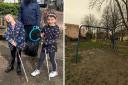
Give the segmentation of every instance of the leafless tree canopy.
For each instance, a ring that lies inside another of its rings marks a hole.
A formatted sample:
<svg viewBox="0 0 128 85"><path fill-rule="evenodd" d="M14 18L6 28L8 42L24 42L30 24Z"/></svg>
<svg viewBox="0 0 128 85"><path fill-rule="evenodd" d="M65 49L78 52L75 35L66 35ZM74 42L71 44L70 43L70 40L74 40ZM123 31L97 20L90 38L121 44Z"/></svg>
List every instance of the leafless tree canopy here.
<svg viewBox="0 0 128 85"><path fill-rule="evenodd" d="M90 14L86 16L85 17L82 23L83 24L84 24L92 26L97 26L98 25L98 21L93 14Z"/></svg>
<svg viewBox="0 0 128 85"><path fill-rule="evenodd" d="M119 11L122 21L122 22L126 29L128 29L128 0L91 0L90 3L90 8L97 7L98 8L102 8L100 7L104 4L102 3L110 3L117 6L118 8L119 9L115 9Z"/></svg>

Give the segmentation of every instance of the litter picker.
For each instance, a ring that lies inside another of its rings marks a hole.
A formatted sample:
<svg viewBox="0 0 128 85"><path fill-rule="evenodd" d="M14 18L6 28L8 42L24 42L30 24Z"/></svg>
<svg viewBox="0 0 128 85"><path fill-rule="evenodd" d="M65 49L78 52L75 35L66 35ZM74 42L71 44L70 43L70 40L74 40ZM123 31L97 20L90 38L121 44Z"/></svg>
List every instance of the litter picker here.
<svg viewBox="0 0 128 85"><path fill-rule="evenodd" d="M17 47L16 51L17 49L18 56L20 60L23 70L23 73L24 71L26 81L28 82L28 77L26 71L24 67L23 62L19 53L19 49Z"/></svg>
<svg viewBox="0 0 128 85"><path fill-rule="evenodd" d="M48 55L46 51L46 48L45 50L45 54L47 67L49 80L50 80L49 72L49 68L48 59Z"/></svg>

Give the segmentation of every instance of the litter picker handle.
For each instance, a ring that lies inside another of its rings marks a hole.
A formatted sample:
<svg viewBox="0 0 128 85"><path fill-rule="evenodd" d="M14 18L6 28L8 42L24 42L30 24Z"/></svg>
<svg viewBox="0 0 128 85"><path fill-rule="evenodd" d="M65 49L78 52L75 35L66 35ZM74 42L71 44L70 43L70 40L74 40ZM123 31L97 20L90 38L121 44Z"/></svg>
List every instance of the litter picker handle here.
<svg viewBox="0 0 128 85"><path fill-rule="evenodd" d="M46 51L46 49L45 49L46 61L48 73L49 81L50 79L49 72L49 68L48 59L48 55Z"/></svg>
<svg viewBox="0 0 128 85"><path fill-rule="evenodd" d="M19 53L19 49L17 47L16 51L17 49L18 56L20 60L22 66L25 76L26 81L28 82L29 81L28 78L27 74L24 67L23 62Z"/></svg>

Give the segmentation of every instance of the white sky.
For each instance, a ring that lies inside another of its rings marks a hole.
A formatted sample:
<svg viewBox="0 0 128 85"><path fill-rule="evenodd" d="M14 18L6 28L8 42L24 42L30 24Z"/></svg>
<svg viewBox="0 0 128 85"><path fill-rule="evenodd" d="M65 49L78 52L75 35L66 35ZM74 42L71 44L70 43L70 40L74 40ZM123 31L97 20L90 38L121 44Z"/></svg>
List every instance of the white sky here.
<svg viewBox="0 0 128 85"><path fill-rule="evenodd" d="M5 3L18 3L18 0L4 0Z"/></svg>
<svg viewBox="0 0 128 85"><path fill-rule="evenodd" d="M89 1L91 0L63 0L65 1L64 4L64 23L76 24L80 25L83 20L84 17L90 13L93 13L96 17L96 18L100 19L101 13L103 12L99 11L98 11L95 9L91 10L93 9L89 10Z"/></svg>

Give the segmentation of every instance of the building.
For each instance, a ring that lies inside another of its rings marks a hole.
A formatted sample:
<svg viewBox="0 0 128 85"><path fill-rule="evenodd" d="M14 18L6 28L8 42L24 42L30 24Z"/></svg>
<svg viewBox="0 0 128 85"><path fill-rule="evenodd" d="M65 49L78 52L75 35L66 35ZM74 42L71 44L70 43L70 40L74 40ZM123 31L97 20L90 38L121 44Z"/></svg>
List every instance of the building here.
<svg viewBox="0 0 128 85"><path fill-rule="evenodd" d="M65 24L65 35L70 38L74 38L72 39L78 38L79 25L71 24Z"/></svg>

